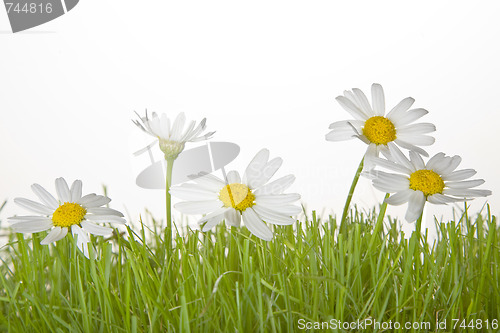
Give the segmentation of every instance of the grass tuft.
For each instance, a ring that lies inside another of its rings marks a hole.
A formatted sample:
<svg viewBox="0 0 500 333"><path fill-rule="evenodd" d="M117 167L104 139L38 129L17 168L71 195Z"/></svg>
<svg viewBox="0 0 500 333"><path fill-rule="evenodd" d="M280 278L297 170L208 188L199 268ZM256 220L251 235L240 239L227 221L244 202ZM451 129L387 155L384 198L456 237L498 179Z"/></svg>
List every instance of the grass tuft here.
<svg viewBox="0 0 500 333"><path fill-rule="evenodd" d="M22 234L10 234L7 245L1 247L0 282L0 330L16 332L185 332L289 332L298 330L300 322L362 321L430 323L430 329L393 329L388 331L401 332L433 331L452 332L453 319L483 321L482 332L497 332L491 325L492 320L500 318L500 229L494 216L489 213L472 218L465 213L457 220L437 224L438 239L431 245L425 235L414 234L406 240L398 229L397 222L388 218L384 220L386 227L374 231L378 217L375 211L361 212L354 209L348 213L346 232L339 235L337 221L331 215L323 224L315 213L293 227L274 227L274 240L266 242L251 236L245 228L228 228L220 224L214 232L202 233L197 230L187 230L184 236L177 236L171 246L164 241L165 232L159 222L151 218L151 229L141 222L139 227L120 234L118 230L108 239L92 237L99 260L87 260L77 249L70 235L52 246L39 245L43 233L24 238ZM378 332L373 326L354 330L340 328L339 332ZM447 329L438 331L437 322L447 321Z"/></svg>

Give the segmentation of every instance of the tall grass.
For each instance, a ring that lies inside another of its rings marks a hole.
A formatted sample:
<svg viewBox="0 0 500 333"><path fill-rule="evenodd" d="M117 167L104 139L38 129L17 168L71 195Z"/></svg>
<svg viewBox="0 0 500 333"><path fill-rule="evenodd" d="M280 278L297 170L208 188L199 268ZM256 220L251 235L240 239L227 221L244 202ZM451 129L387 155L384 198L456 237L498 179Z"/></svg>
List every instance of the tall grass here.
<svg viewBox="0 0 500 333"><path fill-rule="evenodd" d="M275 238L269 242L259 240L245 229L228 229L222 224L213 232L203 233L197 230L188 230L184 236L176 236L172 248L164 240L165 232L160 223L149 216L151 228L141 223L137 230L128 229L120 234L117 229L111 239L93 238L99 260L88 260L79 252L70 236L50 246L39 245L43 233L24 238L21 234L10 234L7 245L1 249L0 284L0 330L17 332L293 332L317 322L352 322L368 320L389 323L430 323L430 328L390 329L385 331L403 332L432 331L446 332L461 331L459 324L482 321L482 332L497 332L490 324L500 317L500 230L495 217L488 212L473 218L464 213L459 220L438 224L438 239L431 245L425 235L414 234L408 239L404 238L393 219L385 218L386 229L372 234L378 213L351 210L348 215L347 232L338 235L338 222L332 217L321 220L314 212L293 227L274 227ZM385 329L372 326L354 329L339 328L339 332L377 332ZM446 329L438 330L437 322L447 321Z"/></svg>

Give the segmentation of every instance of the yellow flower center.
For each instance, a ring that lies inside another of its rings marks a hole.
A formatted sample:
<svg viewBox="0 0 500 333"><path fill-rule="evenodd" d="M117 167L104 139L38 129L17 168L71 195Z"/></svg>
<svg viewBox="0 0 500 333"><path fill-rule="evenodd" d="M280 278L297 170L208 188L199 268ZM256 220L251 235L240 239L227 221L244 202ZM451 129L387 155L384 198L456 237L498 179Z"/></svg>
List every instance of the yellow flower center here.
<svg viewBox="0 0 500 333"><path fill-rule="evenodd" d="M246 185L238 183L232 183L222 188L219 194L219 199L223 202L225 207L231 207L241 212L254 205L255 196L252 192Z"/></svg>
<svg viewBox="0 0 500 333"><path fill-rule="evenodd" d="M53 214L52 219L54 226L63 227L69 227L73 225L78 224L83 221L84 217L88 211L80 205L75 203L66 202L57 208Z"/></svg>
<svg viewBox="0 0 500 333"><path fill-rule="evenodd" d="M442 193L445 185L440 175L438 175L435 171L422 169L414 172L410 175L410 188L416 191L422 191L425 196L432 195L438 193Z"/></svg>
<svg viewBox="0 0 500 333"><path fill-rule="evenodd" d="M375 116L370 118L366 121L364 126L362 130L364 135L366 136L369 141L378 145L382 144L386 145L387 143L396 140L396 130L394 124L388 119L384 117L380 116Z"/></svg>

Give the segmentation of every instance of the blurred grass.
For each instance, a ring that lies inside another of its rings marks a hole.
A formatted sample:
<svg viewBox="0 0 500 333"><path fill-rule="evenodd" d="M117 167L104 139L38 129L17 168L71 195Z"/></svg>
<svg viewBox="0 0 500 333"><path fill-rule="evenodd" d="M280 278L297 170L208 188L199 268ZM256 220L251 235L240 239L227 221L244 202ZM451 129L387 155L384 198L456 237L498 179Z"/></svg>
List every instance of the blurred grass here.
<svg viewBox="0 0 500 333"><path fill-rule="evenodd" d="M11 233L7 245L1 248L0 284L0 330L15 332L287 332L298 331L299 322L328 322L333 319L348 322L370 319L380 322L430 322L431 331L438 331L435 322L446 320L448 329L438 332L452 332L452 319L483 320L482 332L497 332L491 326L491 320L500 319L500 229L490 212L472 218L465 213L458 220L438 224L438 237L435 243L429 245L426 235L413 234L408 240L403 237L394 220L385 218L386 229L372 234L378 216L375 211L363 212L351 210L348 217L347 233L334 237L338 230L337 221L331 216L322 223L314 211L310 216L293 227L274 227L275 238L269 243L249 234L246 228L227 228L222 224L213 232L187 231L184 236L177 236L170 251L163 238L165 232L160 223L149 216L152 227L148 229L142 222L137 230L128 229L120 235L118 229L110 239L92 237L100 260L89 261L79 252L70 236L50 246L39 245L45 233L35 234L31 237ZM368 327L350 332L377 332L373 327ZM402 328L393 332L421 331L417 329L408 330ZM490 330L485 328L485 320L490 321Z"/></svg>

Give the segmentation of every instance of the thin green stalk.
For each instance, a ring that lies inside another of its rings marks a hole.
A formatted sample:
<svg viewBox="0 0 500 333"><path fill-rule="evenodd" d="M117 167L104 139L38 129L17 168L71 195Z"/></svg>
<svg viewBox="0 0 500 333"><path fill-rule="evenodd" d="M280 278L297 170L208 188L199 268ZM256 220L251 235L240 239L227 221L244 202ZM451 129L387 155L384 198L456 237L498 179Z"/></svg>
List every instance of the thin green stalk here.
<svg viewBox="0 0 500 333"><path fill-rule="evenodd" d="M423 210L422 213L418 219L417 218L415 232L416 232L418 237L420 238L421 236L421 226L423 215Z"/></svg>
<svg viewBox="0 0 500 333"><path fill-rule="evenodd" d="M349 208L353 193L358 181L363 168L364 161L364 157L363 157L359 165L353 180L347 197L342 216L341 221L340 227L339 234L347 232L346 231L346 221ZM332 233L334 232L334 228L332 226Z"/></svg>
<svg viewBox="0 0 500 333"><path fill-rule="evenodd" d="M378 215L376 224L373 230L371 239L368 248L369 253L372 248L377 235L379 234L383 226L383 222L385 215L387 204L386 199L389 197L390 193L386 193L382 205L381 204L379 215Z"/></svg>
<svg viewBox="0 0 500 333"><path fill-rule="evenodd" d="M167 242L167 247L170 251L172 240L172 227L171 208L172 210L171 203L171 195L169 191L171 186L172 178L172 172L174 161L171 157L166 159L167 164L166 179L166 224L167 222L166 229L166 237L165 241Z"/></svg>

